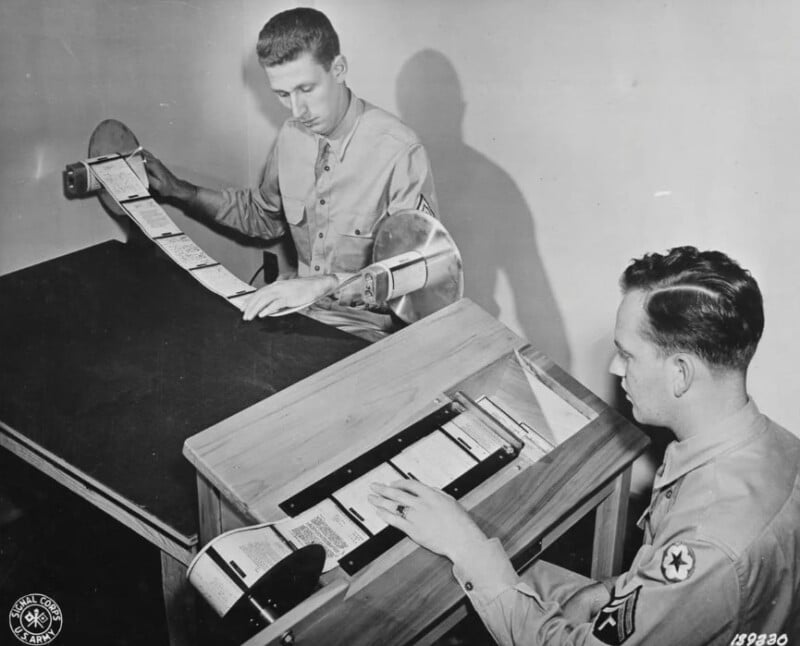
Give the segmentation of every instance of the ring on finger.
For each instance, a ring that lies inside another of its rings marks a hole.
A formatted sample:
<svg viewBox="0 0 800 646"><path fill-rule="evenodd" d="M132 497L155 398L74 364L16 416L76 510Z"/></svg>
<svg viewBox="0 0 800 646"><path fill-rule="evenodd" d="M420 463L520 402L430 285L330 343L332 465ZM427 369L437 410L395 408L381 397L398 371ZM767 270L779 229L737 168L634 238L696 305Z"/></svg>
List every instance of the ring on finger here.
<svg viewBox="0 0 800 646"><path fill-rule="evenodd" d="M396 512L401 518L405 519L406 517L406 513L407 507L406 505L398 504L396 507Z"/></svg>

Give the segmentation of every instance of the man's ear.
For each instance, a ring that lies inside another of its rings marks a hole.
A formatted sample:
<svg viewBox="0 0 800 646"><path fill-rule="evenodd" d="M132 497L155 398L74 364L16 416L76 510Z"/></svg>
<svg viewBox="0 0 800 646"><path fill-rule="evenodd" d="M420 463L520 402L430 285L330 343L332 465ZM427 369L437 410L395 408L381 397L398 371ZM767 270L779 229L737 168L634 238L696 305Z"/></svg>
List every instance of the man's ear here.
<svg viewBox="0 0 800 646"><path fill-rule="evenodd" d="M346 59L343 55L339 54L332 60L330 69L337 83L344 83L348 69L348 64Z"/></svg>
<svg viewBox="0 0 800 646"><path fill-rule="evenodd" d="M677 397L683 396L690 388L696 377L696 367L694 357L685 353L677 353L670 358L673 369L673 394Z"/></svg>

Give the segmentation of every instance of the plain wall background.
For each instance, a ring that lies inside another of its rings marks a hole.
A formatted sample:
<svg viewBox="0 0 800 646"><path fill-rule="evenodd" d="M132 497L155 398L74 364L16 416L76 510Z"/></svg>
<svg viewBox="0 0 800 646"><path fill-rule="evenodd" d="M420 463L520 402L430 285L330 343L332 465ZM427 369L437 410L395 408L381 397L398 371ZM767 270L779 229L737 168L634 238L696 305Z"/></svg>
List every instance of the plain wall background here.
<svg viewBox="0 0 800 646"><path fill-rule="evenodd" d="M551 356L602 397L613 402L616 382L607 375L619 274L632 257L682 243L724 250L754 272L765 294L767 327L751 371L750 388L763 411L796 432L800 431L798 356L794 332L800 318L796 294L800 152L800 5L792 0L756 3L745 0L680 1L586 0L481 2L476 0L340 0L308 3L325 11L337 28L350 65L349 84L360 96L399 115L422 135L433 161L442 218L460 245L466 264L467 294ZM210 186L255 184L273 137L285 115L267 87L253 52L258 30L271 15L293 3L208 0L2 0L0 14L0 274L114 237L124 238L127 224L110 217L94 198L67 202L61 191L63 165L85 157L89 134L103 118L121 119L180 176ZM246 281L261 262L258 245L243 245L173 211L176 221L207 251Z"/></svg>

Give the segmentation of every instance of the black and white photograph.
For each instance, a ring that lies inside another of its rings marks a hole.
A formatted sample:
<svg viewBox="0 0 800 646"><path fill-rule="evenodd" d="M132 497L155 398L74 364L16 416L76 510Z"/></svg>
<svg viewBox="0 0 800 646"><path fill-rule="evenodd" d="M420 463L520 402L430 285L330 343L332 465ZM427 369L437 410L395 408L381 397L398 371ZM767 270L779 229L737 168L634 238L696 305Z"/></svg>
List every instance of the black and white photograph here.
<svg viewBox="0 0 800 646"><path fill-rule="evenodd" d="M800 326L800 5L790 0L294 0L0 0L0 638L1 645L101 646L800 646L800 351L795 333Z"/></svg>

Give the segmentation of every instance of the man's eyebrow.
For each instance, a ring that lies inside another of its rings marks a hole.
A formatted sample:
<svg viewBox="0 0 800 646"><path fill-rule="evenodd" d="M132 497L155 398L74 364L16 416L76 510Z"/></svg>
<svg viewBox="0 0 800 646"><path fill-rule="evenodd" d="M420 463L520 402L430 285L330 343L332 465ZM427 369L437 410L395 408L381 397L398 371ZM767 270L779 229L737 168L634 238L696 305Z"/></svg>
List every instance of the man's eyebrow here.
<svg viewBox="0 0 800 646"><path fill-rule="evenodd" d="M311 87L316 84L313 82L304 82L298 84L294 87L290 89L278 88L271 88L274 93L278 94L282 93L287 94L293 91L306 87Z"/></svg>

